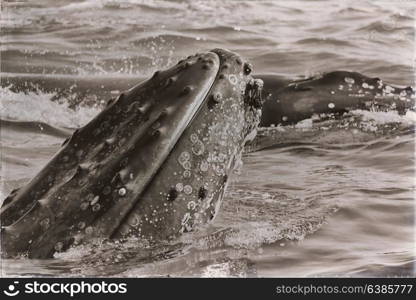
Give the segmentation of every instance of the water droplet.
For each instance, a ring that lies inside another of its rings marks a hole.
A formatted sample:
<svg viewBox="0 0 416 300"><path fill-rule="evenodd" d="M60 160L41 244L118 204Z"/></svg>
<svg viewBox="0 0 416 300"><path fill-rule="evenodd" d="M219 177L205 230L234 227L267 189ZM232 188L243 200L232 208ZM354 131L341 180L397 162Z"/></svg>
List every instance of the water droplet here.
<svg viewBox="0 0 416 300"><path fill-rule="evenodd" d="M183 177L186 178L190 178L191 176L191 172L189 170L185 170L183 173Z"/></svg>
<svg viewBox="0 0 416 300"><path fill-rule="evenodd" d="M100 197L98 196L99 195L95 196L91 202L91 206L92 205L96 204L99 200Z"/></svg>
<svg viewBox="0 0 416 300"><path fill-rule="evenodd" d="M283 116L282 119L283 121L287 121L288 119L288 117L287 116Z"/></svg>
<svg viewBox="0 0 416 300"><path fill-rule="evenodd" d="M124 196L128 193L127 192L126 188L123 187L119 189L118 194L123 197Z"/></svg>
<svg viewBox="0 0 416 300"><path fill-rule="evenodd" d="M345 77L344 80L345 82L351 85L355 83L355 80L354 79L349 77Z"/></svg>
<svg viewBox="0 0 416 300"><path fill-rule="evenodd" d="M334 103L330 103L329 102L328 107L332 109L335 108L335 104Z"/></svg>

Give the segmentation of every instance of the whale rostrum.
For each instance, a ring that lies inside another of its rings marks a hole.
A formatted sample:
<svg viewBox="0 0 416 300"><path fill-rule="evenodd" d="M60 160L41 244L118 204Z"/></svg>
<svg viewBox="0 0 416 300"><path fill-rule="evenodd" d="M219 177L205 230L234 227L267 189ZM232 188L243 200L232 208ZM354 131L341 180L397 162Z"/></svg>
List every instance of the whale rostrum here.
<svg viewBox="0 0 416 300"><path fill-rule="evenodd" d="M72 135L53 158L27 185L9 195L1 208L1 240L3 258L24 255L33 258L48 258L74 244L82 243L94 238L122 238L132 236L151 242L171 239L213 219L220 205L231 173L247 140L252 137L260 121L262 101L261 97L262 81L251 77L251 65L244 62L237 54L224 50L216 49L208 52L191 56L169 69L157 72L148 80L121 94L90 122Z"/></svg>

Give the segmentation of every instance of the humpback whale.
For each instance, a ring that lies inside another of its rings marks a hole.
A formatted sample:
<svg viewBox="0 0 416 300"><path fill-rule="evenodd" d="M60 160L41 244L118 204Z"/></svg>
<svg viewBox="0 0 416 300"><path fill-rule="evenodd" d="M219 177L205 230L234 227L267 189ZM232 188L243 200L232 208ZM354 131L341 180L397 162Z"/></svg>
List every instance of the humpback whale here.
<svg viewBox="0 0 416 300"><path fill-rule="evenodd" d="M338 71L300 80L293 80L273 75L252 75L252 66L238 55L227 50L215 49L208 52L190 56L169 69L157 72L149 79L134 86L108 102L107 107L90 122L73 133L64 143L61 149L41 171L25 186L12 192L4 201L0 211L2 257L25 255L31 258L47 258L70 247L94 239L120 239L133 236L146 241L155 242L172 239L212 220L218 211L231 173L239 159L245 144L254 138L258 126L283 125L292 124L317 114L340 114L352 109L383 110L396 109L400 114L414 107L415 92L410 88L395 87L384 83L379 78L371 78L354 72Z"/></svg>
<svg viewBox="0 0 416 300"><path fill-rule="evenodd" d="M117 99L110 100L107 107L91 121L66 140L60 150L42 170L25 186L12 192L1 207L1 240L3 257L26 255L31 258L47 258L69 247L94 238L112 239L132 236L151 242L171 239L213 219L218 211L232 170L238 161L245 143L254 137L260 119L262 102L261 97L262 81L251 77L252 67L237 54L222 49L215 49L208 52L191 56L169 69L157 72L148 80L120 94Z"/></svg>

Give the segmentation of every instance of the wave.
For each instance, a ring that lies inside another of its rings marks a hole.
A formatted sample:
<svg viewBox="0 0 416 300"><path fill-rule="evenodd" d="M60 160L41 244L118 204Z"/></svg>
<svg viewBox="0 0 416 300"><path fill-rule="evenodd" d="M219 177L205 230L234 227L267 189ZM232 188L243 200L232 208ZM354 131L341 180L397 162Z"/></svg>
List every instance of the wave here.
<svg viewBox="0 0 416 300"><path fill-rule="evenodd" d="M215 26L206 26L195 28L184 29L185 32L197 33L212 34L230 34L241 33L248 34L252 32L240 27L235 26L217 25Z"/></svg>
<svg viewBox="0 0 416 300"><path fill-rule="evenodd" d="M401 24L400 24L394 19L386 19L382 21L376 21L369 24L358 29L359 31L363 31L370 32L374 31L382 33L395 33L401 31L405 31L412 32L414 31L414 27L410 26L405 26Z"/></svg>
<svg viewBox="0 0 416 300"><path fill-rule="evenodd" d="M384 82L393 82L398 85L407 86L414 86L415 84L416 78L414 69L410 66L402 64L386 64L385 62L377 60L366 66L362 66L359 71L369 75L369 76L373 76L377 77L381 74L384 74L382 78Z"/></svg>
<svg viewBox="0 0 416 300"><path fill-rule="evenodd" d="M265 127L259 128L256 139L245 148L246 152L253 152L261 150L271 150L296 143L314 143L328 145L342 145L345 149L345 145L368 142L384 136L396 136L400 135L413 134L416 124L416 113L412 111L407 111L405 115L401 115L396 111L386 111L388 112L378 111L353 110L341 117L336 119L323 119L315 120L311 118L303 120L294 125L271 127ZM308 146L305 150L300 147L300 153L309 155L313 154L322 156L324 153Z"/></svg>
<svg viewBox="0 0 416 300"><path fill-rule="evenodd" d="M16 121L25 121L46 123L52 126L56 126L66 128L78 128L84 125L100 112L100 107L91 107L81 106L71 109L68 102L61 98L58 102L52 100L57 93L15 92L11 91L9 87L2 87L0 90L0 98L2 99L0 109L0 117L5 120Z"/></svg>
<svg viewBox="0 0 416 300"><path fill-rule="evenodd" d="M194 43L195 41L208 42L214 42L214 40L211 40L204 37L196 36L188 36L181 34L155 34L149 37L145 37L132 41L132 44L136 46L148 47L150 43L150 45L156 46L156 44L165 44L169 45L170 44L178 46L185 46Z"/></svg>
<svg viewBox="0 0 416 300"><path fill-rule="evenodd" d="M352 7L348 7L340 9L337 13L342 14L348 14L346 15L355 14L364 14L369 12L366 10L356 8Z"/></svg>
<svg viewBox="0 0 416 300"><path fill-rule="evenodd" d="M388 112L377 111L353 110L350 114L361 117L361 120L365 122L371 122L375 125L383 125L391 123L399 123L405 125L409 125L416 124L416 113L412 111L407 111L405 115L401 115L396 111L386 111Z"/></svg>
<svg viewBox="0 0 416 300"><path fill-rule="evenodd" d="M346 40L342 40L330 38L306 38L308 39L303 39L299 40L296 42L297 44L308 45L312 45L316 44L323 45L327 45L344 46L342 47L349 46L353 46L350 42Z"/></svg>
<svg viewBox="0 0 416 300"><path fill-rule="evenodd" d="M154 10L167 9L171 10L178 9L183 9L186 4L180 2L170 1L138 0L125 0L121 1L107 0L86 0L75 3L71 3L61 7L60 10L73 11L89 9L100 9L104 8L111 9L127 9L133 7L140 7L144 9L150 9Z"/></svg>
<svg viewBox="0 0 416 300"><path fill-rule="evenodd" d="M71 130L67 130L62 128L55 127L43 122L25 121L16 121L6 120L0 119L0 123L2 130L6 129L7 130L9 129L13 131L31 132L36 133L41 133L62 138L68 137L72 132Z"/></svg>

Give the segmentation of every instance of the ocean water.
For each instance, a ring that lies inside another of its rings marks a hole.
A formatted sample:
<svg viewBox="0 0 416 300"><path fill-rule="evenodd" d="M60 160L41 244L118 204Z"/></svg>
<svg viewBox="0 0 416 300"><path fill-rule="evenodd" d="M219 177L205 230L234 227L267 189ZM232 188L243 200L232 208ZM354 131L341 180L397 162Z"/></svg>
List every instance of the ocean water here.
<svg viewBox="0 0 416 300"><path fill-rule="evenodd" d="M335 70L357 71L397 85L415 86L414 68L416 4L412 1L176 1L45 0L36 2L6 1L1 2L1 144L1 201L14 189L28 182L52 156L71 132L86 123L101 110L106 100L160 69L168 67L182 58L200 51L220 47L236 51L253 63L256 74L268 73L297 78ZM1 276L109 276L132 277L158 276L213 277L415 276L415 148L414 137L415 113L409 112L403 116L393 112L370 112L356 110L342 120L332 120L317 124L307 119L295 125L260 129L256 143L247 149L227 191L219 214L211 224L195 232L185 234L178 241L149 248L133 239L123 244L112 242L76 247L49 260L29 260L24 258L1 261Z"/></svg>

